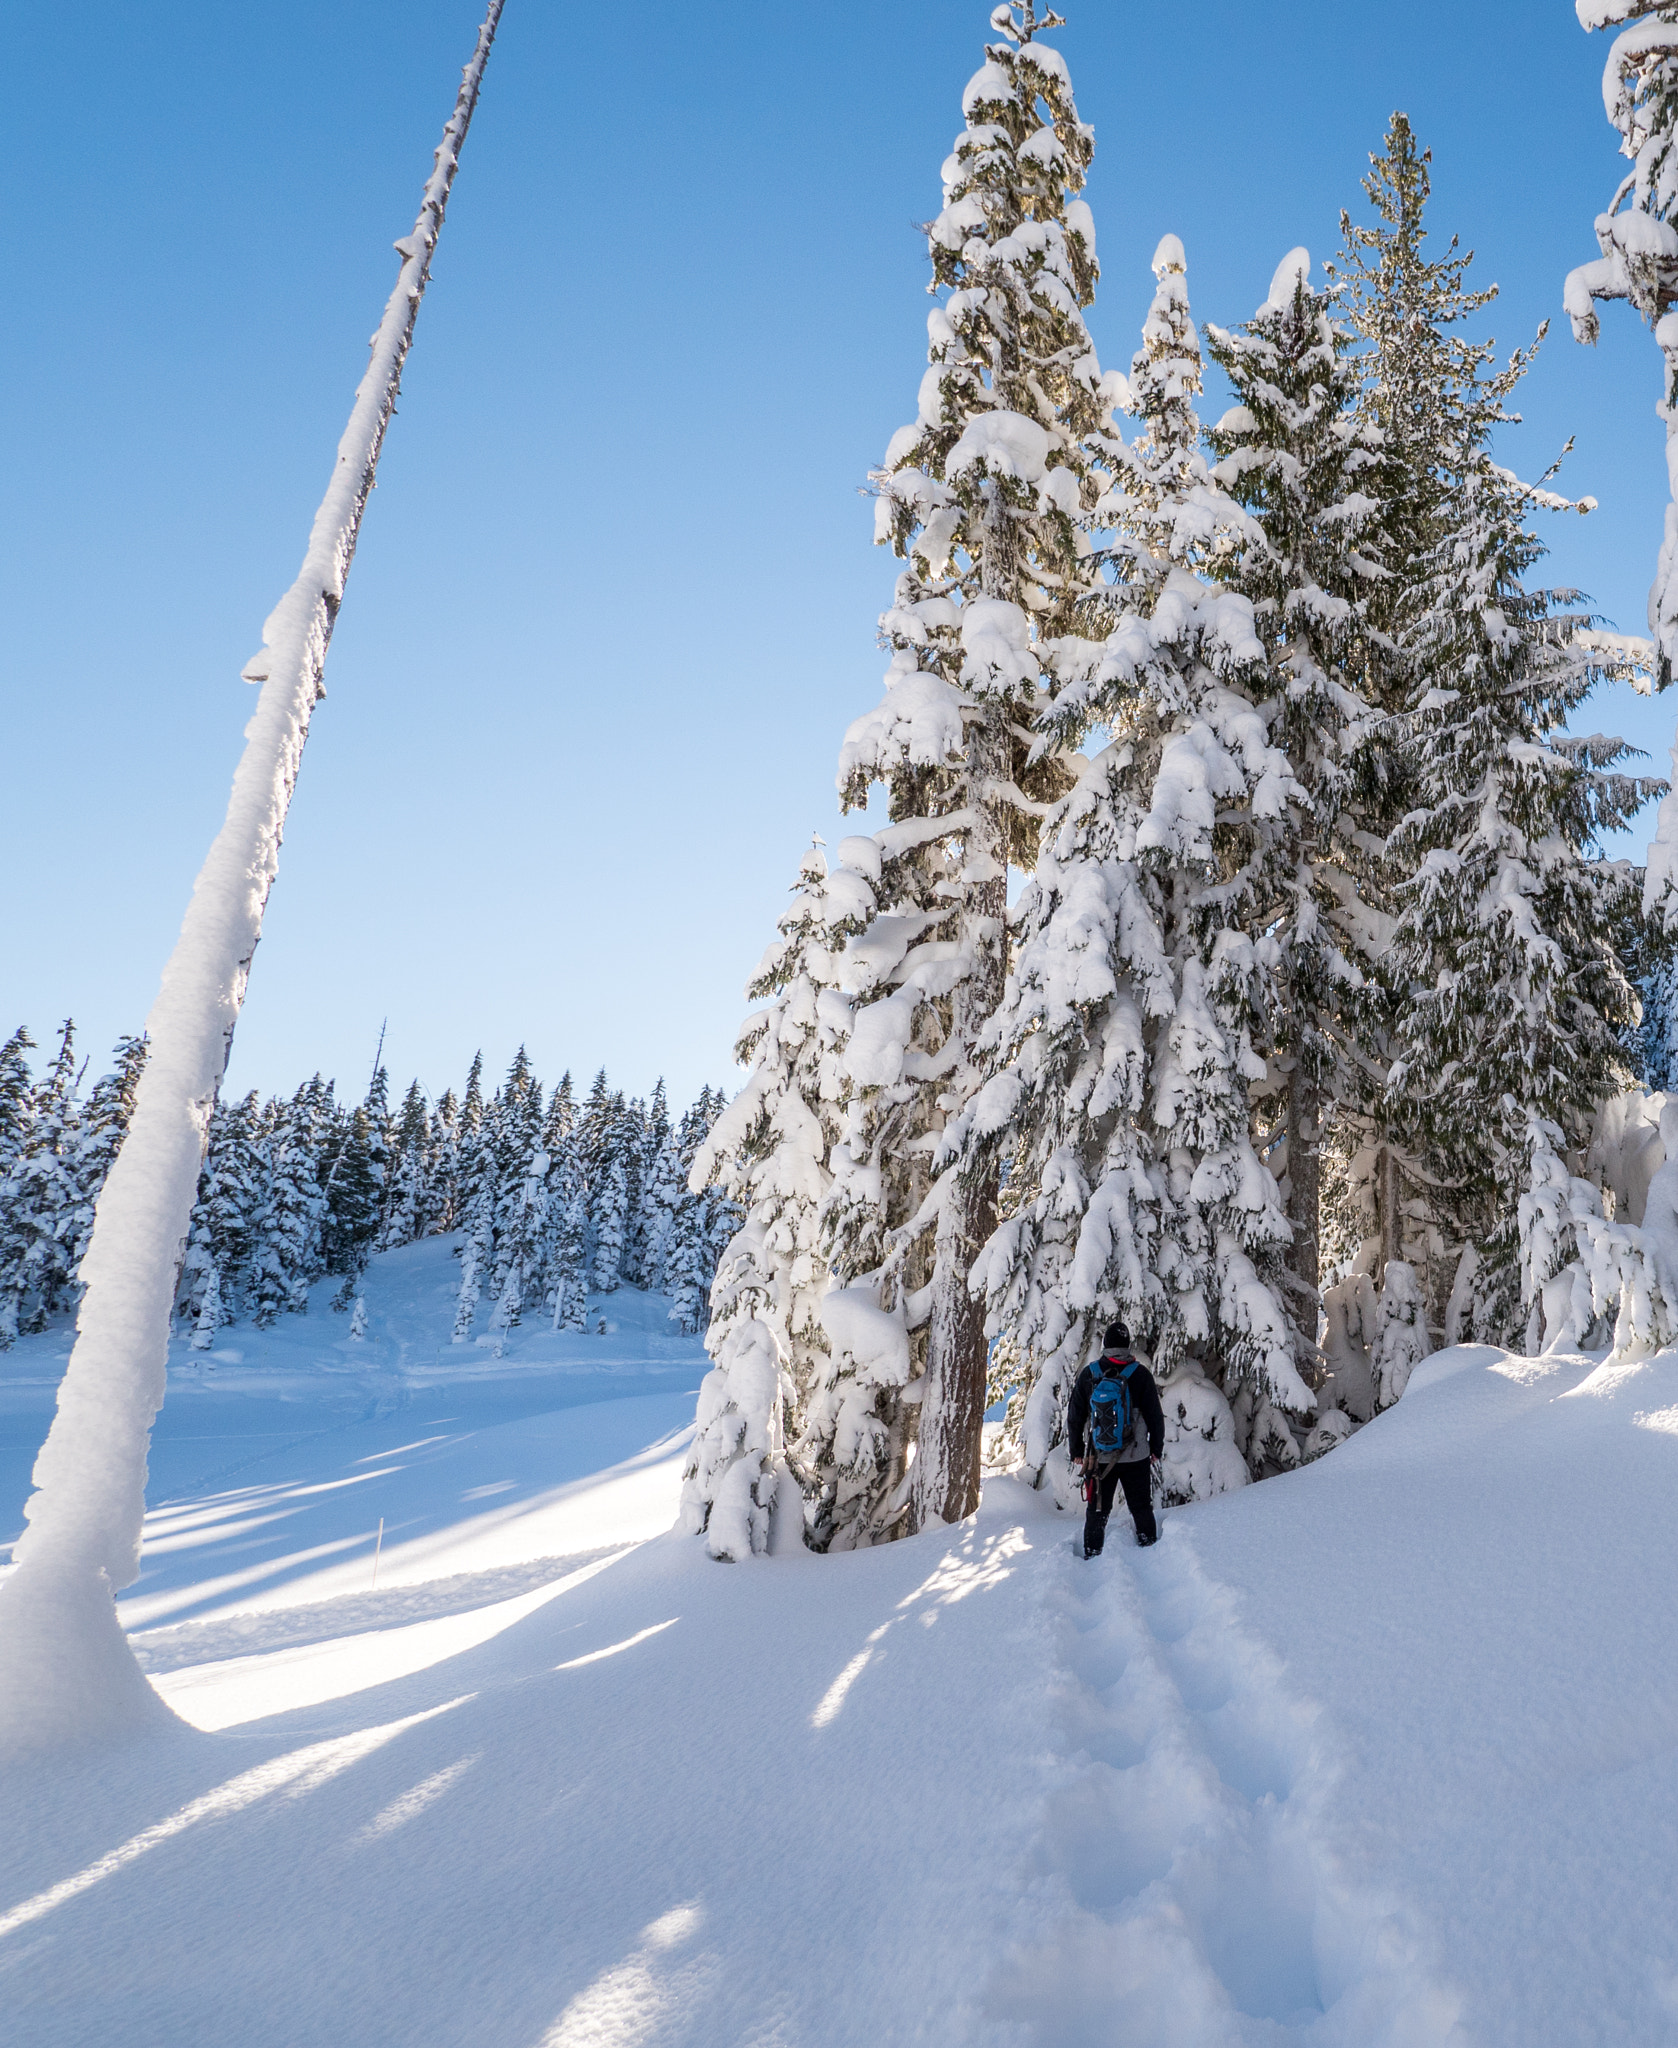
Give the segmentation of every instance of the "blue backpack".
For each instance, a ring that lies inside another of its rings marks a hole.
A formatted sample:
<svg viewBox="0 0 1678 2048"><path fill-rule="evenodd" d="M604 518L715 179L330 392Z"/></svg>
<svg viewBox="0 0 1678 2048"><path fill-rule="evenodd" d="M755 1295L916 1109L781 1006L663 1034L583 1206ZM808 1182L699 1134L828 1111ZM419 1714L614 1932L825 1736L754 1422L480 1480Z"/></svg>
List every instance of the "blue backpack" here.
<svg viewBox="0 0 1678 2048"><path fill-rule="evenodd" d="M1132 1395L1129 1376L1136 1370L1137 1360L1103 1357L1096 1361L1097 1376L1091 1394L1089 1414L1089 1444L1098 1459L1115 1459L1122 1450L1132 1418Z"/></svg>

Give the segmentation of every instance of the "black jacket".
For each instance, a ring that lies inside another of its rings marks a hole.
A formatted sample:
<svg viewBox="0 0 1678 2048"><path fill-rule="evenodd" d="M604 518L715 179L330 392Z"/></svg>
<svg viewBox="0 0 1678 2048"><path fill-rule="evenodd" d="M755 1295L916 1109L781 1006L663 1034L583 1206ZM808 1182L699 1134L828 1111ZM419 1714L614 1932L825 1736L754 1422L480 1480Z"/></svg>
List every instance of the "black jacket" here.
<svg viewBox="0 0 1678 2048"><path fill-rule="evenodd" d="M1134 1410L1147 1429L1148 1456L1156 1458L1162 1454L1164 1435L1164 1415L1156 1383L1146 1365L1137 1362L1127 1381ZM1096 1378L1096 1361L1085 1366L1077 1378L1069 1401L1068 1422L1072 1458L1075 1463L1083 1459L1091 1398ZM1104 1355L1123 1363L1128 1354L1113 1353ZM1116 1462L1141 1462L1137 1457L1122 1457Z"/></svg>

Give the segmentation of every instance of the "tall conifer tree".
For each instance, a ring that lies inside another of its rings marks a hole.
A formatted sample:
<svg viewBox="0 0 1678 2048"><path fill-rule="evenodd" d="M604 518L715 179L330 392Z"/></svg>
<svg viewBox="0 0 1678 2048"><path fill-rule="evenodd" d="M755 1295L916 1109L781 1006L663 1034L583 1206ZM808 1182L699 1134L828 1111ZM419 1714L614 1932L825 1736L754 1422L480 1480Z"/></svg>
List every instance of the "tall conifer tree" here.
<svg viewBox="0 0 1678 2048"><path fill-rule="evenodd" d="M781 1474L797 1470L813 1544L826 1548L855 1496L879 1497L874 1454L890 1428L875 1393L835 1368L821 1316L828 1275L820 1241L843 1081L836 1056L849 1010L836 988L838 955L874 905L866 880L843 865L832 873L819 846L804 855L792 900L747 992L766 1005L748 1020L735 1051L750 1077L699 1145L670 1263L684 1292L702 1266L703 1196L716 1180L743 1217L717 1266L706 1345L716 1363L701 1391L699 1424L684 1484L683 1517L693 1531L704 1531L713 1556L737 1557L766 1549Z"/></svg>
<svg viewBox="0 0 1678 2048"><path fill-rule="evenodd" d="M94 1205L126 1132L139 1079L147 1056L147 1040L142 1036L122 1036L114 1050L114 1071L100 1078L77 1117L70 1161L75 1204L65 1237L66 1260L73 1274L77 1270L92 1228ZM0 1161L0 1183L4 1178L4 1165Z"/></svg>
<svg viewBox="0 0 1678 2048"><path fill-rule="evenodd" d="M1664 786L1616 769L1630 749L1614 738L1569 736L1564 725L1603 676L1599 659L1578 644L1577 593L1527 587L1542 547L1527 523L1537 493L1492 461L1489 443L1510 378L1468 379L1453 398L1438 527L1413 634L1428 686L1405 723L1413 806L1390 842L1403 904L1394 949L1406 980L1389 1091L1392 1122L1423 1159L1457 1241L1475 1251L1473 1330L1490 1341L1537 1346L1546 1333L1533 1313L1549 1259L1521 1246L1523 1195L1569 1181L1558 1155L1585 1142L1596 1106L1632 1084L1626 1042L1638 1005L1623 959L1635 946L1642 875L1627 863L1601 857L1601 843Z"/></svg>
<svg viewBox="0 0 1678 2048"><path fill-rule="evenodd" d="M18 1193L32 1110L31 1074L26 1055L36 1045L26 1028L20 1026L0 1047L0 1351L9 1348L19 1334L21 1315L21 1269L28 1233Z"/></svg>
<svg viewBox="0 0 1678 2048"><path fill-rule="evenodd" d="M1355 1081L1353 1055L1367 965L1383 946L1386 931L1358 885L1364 858L1357 769L1374 717L1379 671L1390 655L1370 609L1387 573L1381 565L1381 437L1356 411L1361 385L1349 331L1335 315L1331 296L1311 286L1309 254L1301 248L1286 256L1253 320L1236 332L1209 328L1211 353L1229 378L1238 402L1212 432L1219 462L1212 475L1254 516L1239 554L1223 573L1228 586L1248 599L1270 663L1269 688L1261 706L1272 740L1288 757L1295 787L1261 835L1245 873L1247 930L1268 943L1278 997L1264 1045L1271 1071L1259 1093L1259 1138L1279 1172L1293 1238L1287 1254L1293 1315L1307 1346L1314 1348L1321 1277L1320 1163L1327 1118Z"/></svg>
<svg viewBox="0 0 1678 2048"><path fill-rule="evenodd" d="M1163 1377L1182 1365L1253 1402L1303 1405L1292 1327L1275 1282L1288 1224L1248 1135L1248 1088L1257 1068L1250 1035L1271 986L1241 922L1254 857L1296 785L1254 705L1266 678L1250 602L1200 580L1251 536L1245 514L1209 481L1195 409L1202 363L1188 308L1182 244L1168 235L1155 255L1156 292L1127 388L1141 431L1128 447L1114 428L1100 437L1112 483L1089 522L1112 533L1103 550L1114 576L1095 626L1108 629L1078 656L1042 723L1065 743L1106 726L1109 743L1083 762L1077 786L1049 817L1036 870L1015 913L1017 958L987 1044L989 1080L949 1139L969 1154L1006 1153L1014 1205L975 1268L998 1340L994 1393L1020 1396L1010 1418L1035 1475L1063 1435L1067 1389L1109 1319L1125 1319ZM1201 1402L1231 1441L1232 1419L1210 1391Z"/></svg>
<svg viewBox="0 0 1678 2048"><path fill-rule="evenodd" d="M887 784L892 831L882 835L881 940L900 934L893 960L877 949L852 1039L854 1088L918 1092L892 1110L905 1178L877 1286L882 1314L907 1301L920 1358L917 1443L906 1526L965 1517L977 1504L986 1356L983 1311L968 1289L972 1256L996 1222L995 1174L947 1169L920 1200L914 1161L979 1084L978 1043L1004 992L1007 865L1034 858L1039 804L1066 787L1058 761L1035 754L1030 724L1051 686L1055 640L1071 631L1092 581L1076 518L1092 493L1082 439L1097 422L1100 369L1083 317L1097 278L1093 222L1080 193L1094 140L1077 115L1064 59L1037 37L1053 20L1028 3L992 13L996 36L962 98L966 123L944 168L944 207L928 231L937 302L929 317L929 360L916 421L894 436L878 479L877 532L907 563L882 629L895 652L884 703L852 727L840 760L844 800L860 803L876 781ZM856 1247L834 1244L840 1270L862 1266Z"/></svg>
<svg viewBox="0 0 1678 2048"><path fill-rule="evenodd" d="M8 1324L15 1317L23 1331L39 1330L68 1297L75 1271L69 1255L78 1203L73 1164L77 1071L74 1022L67 1019L61 1028L58 1048L47 1070L32 1091L27 1132L8 1193L17 1245L11 1278L12 1308L0 1312Z"/></svg>

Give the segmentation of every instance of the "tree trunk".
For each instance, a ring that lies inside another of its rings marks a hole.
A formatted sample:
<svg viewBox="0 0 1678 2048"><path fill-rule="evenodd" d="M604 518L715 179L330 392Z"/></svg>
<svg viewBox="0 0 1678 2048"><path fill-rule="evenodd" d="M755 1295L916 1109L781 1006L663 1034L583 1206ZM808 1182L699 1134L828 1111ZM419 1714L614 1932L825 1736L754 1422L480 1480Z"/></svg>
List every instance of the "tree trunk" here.
<svg viewBox="0 0 1678 2048"><path fill-rule="evenodd" d="M974 1182L953 1181L939 1222L934 1255L933 1292L912 1494L914 1528L964 1519L978 1507L988 1348L982 1306L971 1294L967 1280L974 1258L996 1225L997 1177L993 1170ZM996 788L1008 779L1011 762L1007 709L1001 704L986 704L968 737L969 783L978 820L968 835L958 938L970 962L952 997L952 1034L962 1050L956 1079L971 1061L979 1033L1001 1003L1006 965L1006 819Z"/></svg>
<svg viewBox="0 0 1678 2048"><path fill-rule="evenodd" d="M1387 1143L1380 1148L1377 1167L1377 1207L1378 1233L1381 1250L1381 1273L1375 1276L1377 1288L1383 1283L1386 1264L1403 1258L1403 1234L1401 1209L1402 1185L1397 1155L1394 1147Z"/></svg>
<svg viewBox="0 0 1678 2048"><path fill-rule="evenodd" d="M52 1427L39 1457L14 1571L0 1589L0 1751L20 1751L139 1732L173 1719L132 1658L112 1598L138 1575L149 1431L163 1400L171 1307L213 1106L227 1060L277 862L281 836L333 628L450 189L503 1L491 0L411 232L396 247L403 264L377 333L299 576L264 626L264 643L243 674L262 686L224 821L200 874L147 1027L151 1043L128 1130L100 1196L82 1271L86 1289Z"/></svg>
<svg viewBox="0 0 1678 2048"><path fill-rule="evenodd" d="M1304 1059L1296 1058L1289 1078L1287 1124L1288 1217L1294 1232L1287 1262L1297 1282L1301 1325L1308 1344L1315 1346L1317 1338L1316 1318L1310 1314L1310 1304L1320 1300L1319 1242L1320 1228L1320 1128L1322 1103L1319 1085L1306 1074Z"/></svg>
<svg viewBox="0 0 1678 2048"><path fill-rule="evenodd" d="M996 1226L998 1175L992 1170L975 1182L953 1181L936 1234L931 1311L910 1514L914 1528L963 1520L978 1508L988 1355L983 1308L970 1294L968 1278L975 1257ZM966 837L958 940L967 963L952 998L952 1036L961 1051L952 1082L966 1100L979 1033L1001 1004L1007 963L1007 816L1001 790L1013 773L1007 702L983 699L967 735L966 794L975 820ZM986 597L1015 602L1018 596L1017 536L1001 488L993 481L988 485L980 584Z"/></svg>

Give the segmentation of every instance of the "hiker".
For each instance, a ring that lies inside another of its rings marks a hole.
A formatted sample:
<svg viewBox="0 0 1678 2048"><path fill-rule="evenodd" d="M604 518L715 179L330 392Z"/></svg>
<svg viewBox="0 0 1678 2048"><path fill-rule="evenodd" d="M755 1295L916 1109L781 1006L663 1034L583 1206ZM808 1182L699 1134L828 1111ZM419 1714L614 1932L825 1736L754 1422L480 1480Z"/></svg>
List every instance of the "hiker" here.
<svg viewBox="0 0 1678 2048"><path fill-rule="evenodd" d="M1152 1475L1163 1450L1164 1416L1157 1386L1148 1368L1132 1355L1128 1327L1118 1322L1106 1328L1101 1357L1082 1368L1069 1401L1068 1424L1073 1464L1082 1467L1087 1505L1083 1550L1086 1559L1100 1554L1117 1488L1122 1487L1140 1547L1155 1543L1158 1532L1152 1505Z"/></svg>

